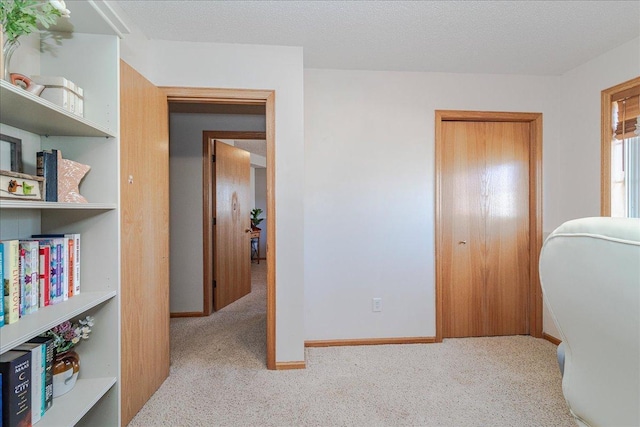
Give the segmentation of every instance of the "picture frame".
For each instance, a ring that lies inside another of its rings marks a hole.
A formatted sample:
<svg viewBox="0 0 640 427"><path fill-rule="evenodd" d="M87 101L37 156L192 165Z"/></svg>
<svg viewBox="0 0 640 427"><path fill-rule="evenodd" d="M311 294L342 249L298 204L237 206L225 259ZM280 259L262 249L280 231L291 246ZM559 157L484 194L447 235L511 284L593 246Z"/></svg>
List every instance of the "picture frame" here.
<svg viewBox="0 0 640 427"><path fill-rule="evenodd" d="M29 201L43 201L45 180L43 177L35 176L12 171L0 170L0 199L24 200Z"/></svg>
<svg viewBox="0 0 640 427"><path fill-rule="evenodd" d="M0 170L7 170L19 173L23 173L22 148L22 142L20 139L6 135L0 133Z"/></svg>

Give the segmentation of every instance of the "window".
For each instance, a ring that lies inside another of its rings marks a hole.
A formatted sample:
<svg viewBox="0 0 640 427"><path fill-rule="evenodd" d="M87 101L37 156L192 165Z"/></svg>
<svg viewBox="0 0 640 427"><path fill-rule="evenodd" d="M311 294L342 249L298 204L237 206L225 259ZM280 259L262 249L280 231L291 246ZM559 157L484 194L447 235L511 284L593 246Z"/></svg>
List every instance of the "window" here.
<svg viewBox="0 0 640 427"><path fill-rule="evenodd" d="M640 77L602 91L602 160L601 183L601 215L606 216L640 218Z"/></svg>

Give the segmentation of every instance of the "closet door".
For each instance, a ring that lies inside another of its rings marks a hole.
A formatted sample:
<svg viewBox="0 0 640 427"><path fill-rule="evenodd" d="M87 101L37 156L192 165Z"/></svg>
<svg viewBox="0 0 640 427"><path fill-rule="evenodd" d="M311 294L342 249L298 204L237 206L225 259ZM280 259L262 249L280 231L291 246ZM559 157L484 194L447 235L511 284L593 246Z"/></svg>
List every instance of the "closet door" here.
<svg viewBox="0 0 640 427"><path fill-rule="evenodd" d="M529 260L529 181L529 124L518 122L494 122L448 121L442 123L442 175L441 179L443 244L442 251L443 278L442 313L444 337L457 337L529 334L528 313Z"/></svg>

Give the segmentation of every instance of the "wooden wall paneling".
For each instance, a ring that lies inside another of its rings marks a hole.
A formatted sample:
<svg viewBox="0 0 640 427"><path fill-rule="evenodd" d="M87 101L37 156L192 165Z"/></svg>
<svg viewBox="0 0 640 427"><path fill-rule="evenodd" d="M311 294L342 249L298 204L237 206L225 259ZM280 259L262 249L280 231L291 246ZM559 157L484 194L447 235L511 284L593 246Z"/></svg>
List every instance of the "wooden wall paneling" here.
<svg viewBox="0 0 640 427"><path fill-rule="evenodd" d="M122 279L121 283L122 349L122 424L126 425L169 375L169 222L168 115L166 95L127 64L121 61L121 175L120 179L121 191Z"/></svg>

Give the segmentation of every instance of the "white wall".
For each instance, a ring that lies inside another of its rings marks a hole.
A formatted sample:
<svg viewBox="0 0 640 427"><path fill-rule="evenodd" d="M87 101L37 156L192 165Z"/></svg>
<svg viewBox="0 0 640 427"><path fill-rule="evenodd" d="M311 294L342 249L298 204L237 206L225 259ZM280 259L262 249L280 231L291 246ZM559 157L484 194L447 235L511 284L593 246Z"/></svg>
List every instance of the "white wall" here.
<svg viewBox="0 0 640 427"><path fill-rule="evenodd" d="M566 220L599 214L600 91L640 74L639 42L635 40L561 76L553 77L352 71L306 69L305 77L305 339L332 339L435 336L434 263L434 109L444 109L543 112L543 230L549 233ZM370 303L373 297L383 298L383 313L372 313ZM559 336L544 307L544 331ZM565 111L577 112L567 118Z"/></svg>
<svg viewBox="0 0 640 427"><path fill-rule="evenodd" d="M276 362L299 361L304 360L303 293L304 270L303 245L303 184L304 180L303 111L303 62L302 49L294 47L261 46L232 44L150 41L135 37L130 44L127 38L123 39L122 58L158 86L181 86L275 90L276 148L275 192L277 217L276 222L277 237L276 256L277 261L276 282Z"/></svg>
<svg viewBox="0 0 640 427"><path fill-rule="evenodd" d="M305 338L309 340L400 337L435 337L434 254L434 113L437 109L497 111L542 112L544 116L544 161L557 152L559 123L556 119L558 78L547 77L322 70L306 69L305 77ZM382 297L384 311L373 314L371 307L372 297ZM545 203L558 196L545 178Z"/></svg>

